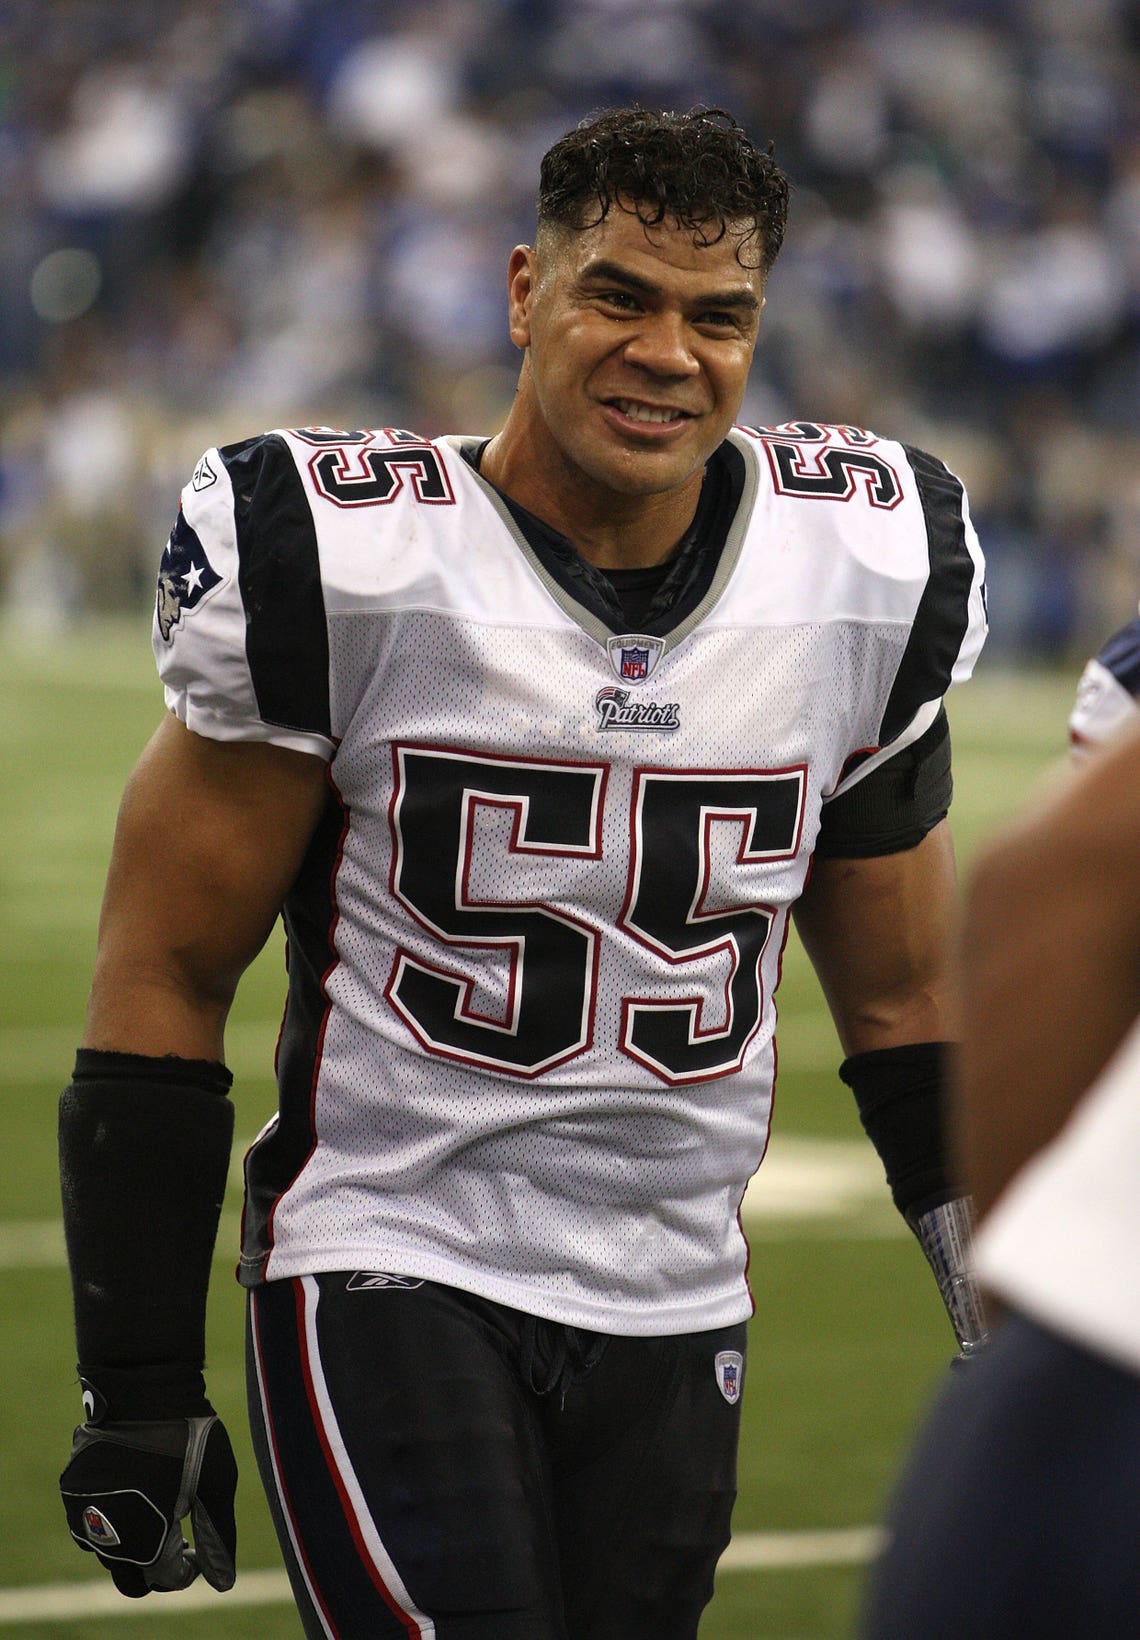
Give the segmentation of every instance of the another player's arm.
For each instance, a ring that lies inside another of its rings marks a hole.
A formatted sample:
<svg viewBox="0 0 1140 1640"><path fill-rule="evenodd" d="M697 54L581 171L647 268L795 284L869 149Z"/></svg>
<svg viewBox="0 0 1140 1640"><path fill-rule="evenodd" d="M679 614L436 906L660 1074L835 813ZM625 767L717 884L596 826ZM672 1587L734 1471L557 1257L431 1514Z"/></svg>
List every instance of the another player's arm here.
<svg viewBox="0 0 1140 1640"><path fill-rule="evenodd" d="M968 1354L985 1342L986 1322L969 1267L971 1211L948 1154L945 1112L947 1043L956 1021L952 962L957 924L957 878L949 823L943 818L913 845L883 854L818 859L795 914L798 931L820 980L846 1056L840 1075L854 1092L863 1123L883 1162L895 1204L916 1236L934 1274L962 1351Z"/></svg>
<svg viewBox="0 0 1140 1640"><path fill-rule="evenodd" d="M232 1141L233 1116L222 1052L224 1023L239 977L270 931L327 799L323 764L318 758L266 745L208 742L169 717L156 732L129 782L121 807L101 922L98 958L83 1046L60 1104L61 1185L86 1421L77 1431L60 1487L72 1535L82 1548L96 1552L125 1595L183 1587L200 1571L220 1590L234 1582L236 1470L229 1441L206 1395L204 1377L206 1291ZM181 1522L188 1514L193 1524L194 1550L183 1540Z"/></svg>
<svg viewBox="0 0 1140 1640"><path fill-rule="evenodd" d="M1025 815L978 853L966 887L961 965L962 1025L953 1115L962 1166L983 1215L1027 1159L1053 1138L1132 1025L1140 1008L1140 823L1134 799L1140 782L1140 726L1124 730L1068 779L1048 784Z"/></svg>

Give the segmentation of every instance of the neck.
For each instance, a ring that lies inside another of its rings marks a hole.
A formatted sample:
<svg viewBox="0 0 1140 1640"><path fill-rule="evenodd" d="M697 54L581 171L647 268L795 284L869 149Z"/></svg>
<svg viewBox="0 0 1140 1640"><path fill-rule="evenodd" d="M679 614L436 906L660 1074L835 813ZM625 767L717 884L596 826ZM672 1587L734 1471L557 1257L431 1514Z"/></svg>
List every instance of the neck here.
<svg viewBox="0 0 1140 1640"><path fill-rule="evenodd" d="M518 504L572 541L586 560L600 569L645 568L670 559L695 517L704 475L702 466L680 485L654 494L629 494L594 480L574 464L547 438L535 437L534 425L508 419L503 429L483 451L481 474Z"/></svg>

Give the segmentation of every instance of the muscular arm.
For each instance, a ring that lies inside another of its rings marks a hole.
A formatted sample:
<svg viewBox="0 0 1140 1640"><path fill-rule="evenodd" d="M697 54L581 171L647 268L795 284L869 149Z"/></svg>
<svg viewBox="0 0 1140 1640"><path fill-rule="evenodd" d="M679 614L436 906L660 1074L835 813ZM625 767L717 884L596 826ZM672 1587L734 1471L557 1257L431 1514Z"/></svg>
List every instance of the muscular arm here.
<svg viewBox="0 0 1140 1640"><path fill-rule="evenodd" d="M188 1059L221 1060L224 1023L240 976L268 937L285 894L295 876L327 796L323 762L316 757L262 743L217 742L195 735L170 715L159 726L131 776L122 800L100 923L98 953L84 1036L84 1046L147 1055L175 1054Z"/></svg>
<svg viewBox="0 0 1140 1640"><path fill-rule="evenodd" d="M962 1019L960 1065L954 1108L959 1150L981 1214L987 1210L1022 1164L1057 1133L1072 1109L1111 1056L1140 1007L1140 732L1134 729L1039 798L1032 811L983 850L972 869L966 896L961 965Z"/></svg>
<svg viewBox="0 0 1140 1640"><path fill-rule="evenodd" d="M205 1304L234 1124L222 1065L224 1021L239 977L267 936L322 810L326 788L320 760L264 745L219 744L197 737L171 716L156 731L129 781L120 812L105 898L84 1045L60 1102L61 1195L75 1310L77 1356L86 1413L60 1484L71 1535L80 1546L97 1554L125 1595L183 1588L201 1571L218 1590L234 1582L236 1466L227 1434L205 1392ZM195 1549L190 1553L180 1521L191 1515Z"/></svg>
<svg viewBox="0 0 1140 1640"><path fill-rule="evenodd" d="M809 883L794 912L797 929L818 976L845 1054L945 1039L950 1033L951 972L957 895L954 855L948 823L942 820L915 848L871 858L816 859Z"/></svg>
<svg viewBox="0 0 1140 1640"><path fill-rule="evenodd" d="M953 958L958 910L953 847L945 820L913 848L868 859L816 862L824 868L814 880L797 919L849 1057L840 1073L853 1089L864 1127L878 1151L897 1207L915 1234L934 1275L964 1357L983 1347L987 1334L986 1316L969 1270L970 1206L949 1163L944 1105L945 1079L942 1045L953 1032Z"/></svg>

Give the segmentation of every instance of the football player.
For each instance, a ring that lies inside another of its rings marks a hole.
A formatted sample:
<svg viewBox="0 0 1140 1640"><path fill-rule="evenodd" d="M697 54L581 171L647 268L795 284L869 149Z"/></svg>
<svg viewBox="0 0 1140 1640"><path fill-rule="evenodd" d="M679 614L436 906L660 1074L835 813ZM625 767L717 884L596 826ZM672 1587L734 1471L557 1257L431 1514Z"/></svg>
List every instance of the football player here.
<svg viewBox="0 0 1140 1640"><path fill-rule="evenodd" d="M1002 1310L993 1341L969 1373L954 1376L931 1411L892 1504L888 1552L872 1576L862 1631L866 1640L954 1640L967 1634L993 1640L1070 1640L1071 1635L1120 1636L1140 1632L1140 1531L1135 1503L1140 1444L1140 1025L1137 1020L1136 960L1140 939L1140 725L1132 723L981 854L967 897L963 951L961 1072L952 1111L980 1216L976 1269Z"/></svg>
<svg viewBox="0 0 1140 1640"><path fill-rule="evenodd" d="M249 1385L255 1446L306 1635L492 1640L681 1640L694 1635L730 1530L750 1299L740 1202L767 1144L776 1066L775 995L792 908L835 1017L849 1083L898 1205L931 1260L963 1351L977 1348L985 1328L964 1262L969 1212L945 1155L940 1118L955 888L945 690L970 674L984 637L983 565L961 483L935 456L862 429L805 420L767 429L735 426L786 217L787 179L729 115L614 110L574 128L544 156L536 237L509 256L506 321L522 360L516 398L497 436L425 438L410 430L279 429L202 455L161 564L154 643L169 710L128 783L117 830L84 1041L61 1106L62 1175L86 1416L62 1482L71 1531L128 1594L233 1578L233 1458L204 1386L204 1297L232 1141L223 1027L237 983L280 914L288 939L288 991L276 1062L280 1107L248 1154L240 1275L248 1294Z"/></svg>

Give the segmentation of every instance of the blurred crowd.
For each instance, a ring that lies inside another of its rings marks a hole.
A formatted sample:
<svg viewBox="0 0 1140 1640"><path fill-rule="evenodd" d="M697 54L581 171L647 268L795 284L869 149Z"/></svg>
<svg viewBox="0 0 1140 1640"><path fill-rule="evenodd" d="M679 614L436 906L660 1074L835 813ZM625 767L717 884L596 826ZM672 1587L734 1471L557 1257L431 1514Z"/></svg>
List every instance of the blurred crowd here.
<svg viewBox="0 0 1140 1640"><path fill-rule="evenodd" d="M1140 582L1140 13L1126 0L423 0L0 0L0 603L17 622L57 623L90 611L145 606L181 486L203 448L279 424L394 425L425 433L494 430L518 372L505 327L505 264L511 245L532 238L537 163L549 143L588 111L615 103L727 106L756 137L771 138L794 187L788 238L772 278L745 420L758 425L805 417L866 426L937 451L965 478L990 562L994 649L1010 658L1071 657L1134 611Z"/></svg>

